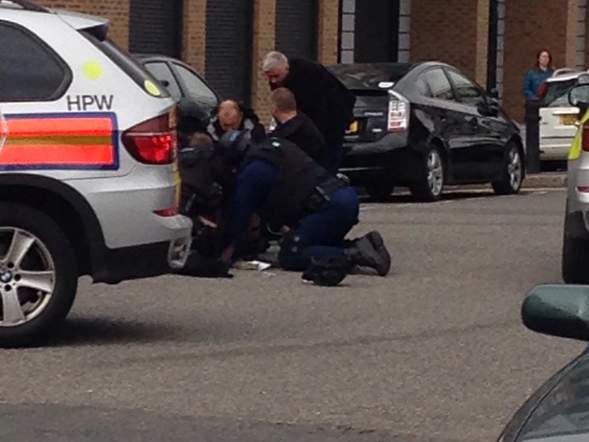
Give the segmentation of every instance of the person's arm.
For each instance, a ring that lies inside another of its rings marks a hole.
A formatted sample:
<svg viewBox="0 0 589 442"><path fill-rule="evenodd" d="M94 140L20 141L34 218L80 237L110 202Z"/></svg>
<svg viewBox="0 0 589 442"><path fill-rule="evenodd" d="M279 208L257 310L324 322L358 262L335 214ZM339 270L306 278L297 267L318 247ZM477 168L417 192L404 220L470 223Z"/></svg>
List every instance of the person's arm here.
<svg viewBox="0 0 589 442"><path fill-rule="evenodd" d="M529 70L524 78L523 87L523 93L524 97L528 100L535 100L537 99L536 92L534 89L533 72Z"/></svg>
<svg viewBox="0 0 589 442"><path fill-rule="evenodd" d="M268 162L260 160L254 160L244 167L244 169L238 175L235 193L232 199L229 214L229 219L224 234L224 240L225 248L221 259L227 264L230 264L233 254L234 245L240 237L247 229L251 217L264 203L276 181L278 174L278 170Z"/></svg>

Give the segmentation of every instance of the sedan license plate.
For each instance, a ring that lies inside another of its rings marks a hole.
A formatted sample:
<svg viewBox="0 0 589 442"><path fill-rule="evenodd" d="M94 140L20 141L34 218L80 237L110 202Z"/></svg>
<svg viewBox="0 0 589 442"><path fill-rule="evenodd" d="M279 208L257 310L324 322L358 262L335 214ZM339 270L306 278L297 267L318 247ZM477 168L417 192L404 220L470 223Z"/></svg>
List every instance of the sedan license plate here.
<svg viewBox="0 0 589 442"><path fill-rule="evenodd" d="M349 126L347 130L346 131L346 135L354 135L358 133L359 126L358 121L353 121Z"/></svg>
<svg viewBox="0 0 589 442"><path fill-rule="evenodd" d="M560 124L566 126L570 126L575 124L577 120L577 116L576 114L572 114L570 115L560 115Z"/></svg>

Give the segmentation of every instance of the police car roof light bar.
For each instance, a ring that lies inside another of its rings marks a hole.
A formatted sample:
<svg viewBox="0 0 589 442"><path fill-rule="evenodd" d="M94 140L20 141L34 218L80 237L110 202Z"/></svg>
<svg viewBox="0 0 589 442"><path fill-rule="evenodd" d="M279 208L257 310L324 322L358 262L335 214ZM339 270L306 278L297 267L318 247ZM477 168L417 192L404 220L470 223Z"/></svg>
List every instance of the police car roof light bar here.
<svg viewBox="0 0 589 442"><path fill-rule="evenodd" d="M0 0L0 5L4 3L13 4L19 6L23 9L28 11L43 12L50 12L50 10L41 6L37 5L37 4L29 0Z"/></svg>

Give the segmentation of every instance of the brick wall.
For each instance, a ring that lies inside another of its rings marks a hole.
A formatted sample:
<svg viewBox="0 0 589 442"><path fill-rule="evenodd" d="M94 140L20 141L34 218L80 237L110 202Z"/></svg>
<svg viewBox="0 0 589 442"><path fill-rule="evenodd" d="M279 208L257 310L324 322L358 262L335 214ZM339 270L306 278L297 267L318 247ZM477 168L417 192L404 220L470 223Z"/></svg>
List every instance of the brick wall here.
<svg viewBox="0 0 589 442"><path fill-rule="evenodd" d="M430 0L411 0L411 30L410 34L411 48L410 61L429 60L438 60L454 65L476 80L482 85L486 84L487 49L488 41L489 0L447 0L434 2Z"/></svg>
<svg viewBox="0 0 589 442"><path fill-rule="evenodd" d="M519 0L517 1L506 1L505 34L504 85L503 101L504 107L511 116L519 121L523 120L524 99L522 93L522 83L526 72L534 66L536 52L543 48L549 49L553 56L554 67L575 66L575 45L577 0Z"/></svg>
<svg viewBox="0 0 589 442"><path fill-rule="evenodd" d="M207 0L184 0L183 7L184 14L183 19L182 48L182 57L185 62L192 65L200 74L204 74L206 63L205 55L206 51L206 14Z"/></svg>
<svg viewBox="0 0 589 442"><path fill-rule="evenodd" d="M129 37L129 24L130 0L102 0L98 1L94 0L38 0L39 4L52 8L66 9L104 17L110 19L111 24L109 36L121 46L128 49Z"/></svg>
<svg viewBox="0 0 589 442"><path fill-rule="evenodd" d="M327 65L337 63L338 59L339 25L340 18L339 5L339 0L319 0L319 7L318 16L319 23L318 30L319 34L318 43L318 58L320 62Z"/></svg>
<svg viewBox="0 0 589 442"><path fill-rule="evenodd" d="M267 80L261 68L261 64L264 57L268 52L275 49L276 0L254 0L254 17L252 55L252 96L251 100L252 106L256 111L263 123L267 124L270 120L271 116L270 111L270 91Z"/></svg>

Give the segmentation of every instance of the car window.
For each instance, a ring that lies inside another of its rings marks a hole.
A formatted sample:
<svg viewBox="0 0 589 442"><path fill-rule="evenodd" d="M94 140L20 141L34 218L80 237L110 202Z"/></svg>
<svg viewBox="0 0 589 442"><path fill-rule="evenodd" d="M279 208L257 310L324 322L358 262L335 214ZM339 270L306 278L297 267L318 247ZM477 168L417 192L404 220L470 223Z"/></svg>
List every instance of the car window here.
<svg viewBox="0 0 589 442"><path fill-rule="evenodd" d="M560 380L556 386L546 395L524 425L517 441L532 441L537 442L559 440L580 440L589 440L589 409L587 405L589 401L589 354L585 354ZM583 439L579 438L572 439L574 435L584 435Z"/></svg>
<svg viewBox="0 0 589 442"><path fill-rule="evenodd" d="M210 88L193 72L183 66L178 64L174 64L174 68L179 76L185 87L185 93L190 96L196 99L203 99L216 105L217 98Z"/></svg>
<svg viewBox="0 0 589 442"><path fill-rule="evenodd" d="M432 98L432 93L426 81L422 76L417 79L415 83L415 87L418 93L422 96L428 97Z"/></svg>
<svg viewBox="0 0 589 442"><path fill-rule="evenodd" d="M163 62L150 62L145 64L145 66L150 73L161 83L166 87L174 99L179 100L182 95L177 82L173 75L171 70L167 64Z"/></svg>
<svg viewBox="0 0 589 442"><path fill-rule="evenodd" d="M440 67L436 69L432 69L428 71L423 74L423 79L425 80L431 91L431 97L437 99L451 101L455 100L453 92L451 86L447 77Z"/></svg>
<svg viewBox="0 0 589 442"><path fill-rule="evenodd" d="M81 34L91 42L99 50L119 67L128 76L147 93L158 98L169 98L170 95L167 89L162 90L154 84L154 80L157 81L136 59L109 39L101 40L97 38L89 32L81 31Z"/></svg>
<svg viewBox="0 0 589 442"><path fill-rule="evenodd" d="M446 70L455 88L458 100L470 106L476 106L481 103L484 103L485 99L480 88L467 78L461 74L452 70Z"/></svg>
<svg viewBox="0 0 589 442"><path fill-rule="evenodd" d="M69 69L56 53L37 37L26 30L11 24L0 22L0 72L0 102L32 101L48 101L57 99L64 93L71 80L71 73Z"/></svg>
<svg viewBox="0 0 589 442"><path fill-rule="evenodd" d="M570 106L568 99L568 94L571 88L577 84L577 79L572 79L566 81L546 82L544 96L542 100L542 105L545 107L566 107Z"/></svg>

